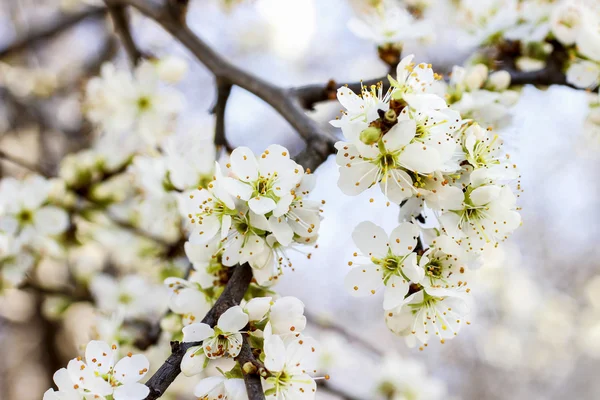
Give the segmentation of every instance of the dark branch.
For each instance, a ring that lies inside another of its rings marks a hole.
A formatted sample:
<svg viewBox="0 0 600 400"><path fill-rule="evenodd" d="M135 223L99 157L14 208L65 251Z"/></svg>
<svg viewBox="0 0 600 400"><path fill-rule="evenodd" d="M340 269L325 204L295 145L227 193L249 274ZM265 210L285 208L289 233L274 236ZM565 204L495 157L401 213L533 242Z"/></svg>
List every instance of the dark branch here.
<svg viewBox="0 0 600 400"><path fill-rule="evenodd" d="M232 86L229 81L223 78L216 78L216 84L217 94L214 106L211 111L215 116L215 133L214 142L216 146L223 147L230 152L233 150L227 140L225 130L225 117L226 105L231 92Z"/></svg>
<svg viewBox="0 0 600 400"><path fill-rule="evenodd" d="M233 85L238 86L248 91L264 101L272 107L307 141L327 141L333 143L333 139L324 133L317 123L306 115L300 101L294 94L294 90L282 88L272 84L239 68L226 60L218 54L194 33L186 24L174 17L169 7L163 2L159 3L140 0L111 0L111 4L131 5L147 17L158 23L192 53L200 62L206 66L216 78L223 78Z"/></svg>
<svg viewBox="0 0 600 400"><path fill-rule="evenodd" d="M243 334L242 348L236 360L242 368L246 388L249 399L256 400L264 400L265 398L261 382L261 376L265 378L268 374L262 362L258 361L254 355L251 347L249 343L247 334Z"/></svg>
<svg viewBox="0 0 600 400"><path fill-rule="evenodd" d="M30 164L30 163L18 157L9 154L1 150L0 151L0 159L2 159L12 163L30 171L41 175L47 178L51 177L51 175L46 169L39 165Z"/></svg>
<svg viewBox="0 0 600 400"><path fill-rule="evenodd" d="M236 267L226 287L221 295L214 305L202 321L212 327L215 326L221 314L241 301L253 278L251 266L247 263ZM186 351L191 347L200 345L197 342L187 343L172 342L172 354L148 381L146 384L150 389L150 393L145 400L154 400L162 396L181 371L180 366L183 357ZM248 397L252 400L256 398Z"/></svg>
<svg viewBox="0 0 600 400"><path fill-rule="evenodd" d="M124 5L117 4L112 0L106 0L107 5L114 27L115 31L120 38L123 44L125 50L132 65L135 66L141 60L143 56L136 46L132 36L131 30L129 24L129 20L126 8Z"/></svg>
<svg viewBox="0 0 600 400"><path fill-rule="evenodd" d="M0 58L6 57L7 55L22 51L32 45L44 40L48 40L70 28L82 21L89 19L99 19L106 13L106 8L92 8L77 13L64 15L47 25L28 33L26 36L18 38L15 41L0 49Z"/></svg>

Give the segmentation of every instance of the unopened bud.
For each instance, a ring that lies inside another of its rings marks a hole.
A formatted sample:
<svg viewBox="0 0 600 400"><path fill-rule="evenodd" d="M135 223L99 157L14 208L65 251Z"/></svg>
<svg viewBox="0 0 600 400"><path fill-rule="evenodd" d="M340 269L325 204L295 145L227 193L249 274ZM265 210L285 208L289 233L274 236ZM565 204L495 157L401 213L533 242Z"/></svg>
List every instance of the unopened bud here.
<svg viewBox="0 0 600 400"><path fill-rule="evenodd" d="M511 81L511 77L509 71L500 70L502 71L496 71L491 73L486 84L486 88L496 91L502 91L506 89L510 86Z"/></svg>
<svg viewBox="0 0 600 400"><path fill-rule="evenodd" d="M185 60L181 58L173 56L168 56L168 57L158 60L156 64L156 68L159 78L164 81L170 83L176 83L180 81L186 74L188 70L188 65Z"/></svg>
<svg viewBox="0 0 600 400"><path fill-rule="evenodd" d="M478 64L468 70L467 75L465 78L465 83L467 87L470 91L473 91L481 88L486 80L488 76L488 68L483 64Z"/></svg>
<svg viewBox="0 0 600 400"><path fill-rule="evenodd" d="M255 374L257 371L257 367L251 362L249 361L245 363L242 368L245 374Z"/></svg>
<svg viewBox="0 0 600 400"><path fill-rule="evenodd" d="M395 123L397 120L397 114L393 109L389 109L389 110L385 112L384 117L386 121L387 122L391 123Z"/></svg>
<svg viewBox="0 0 600 400"><path fill-rule="evenodd" d="M381 130L379 128L373 127L368 127L360 133L360 140L364 143L368 145L370 145L376 143L380 138L382 134Z"/></svg>

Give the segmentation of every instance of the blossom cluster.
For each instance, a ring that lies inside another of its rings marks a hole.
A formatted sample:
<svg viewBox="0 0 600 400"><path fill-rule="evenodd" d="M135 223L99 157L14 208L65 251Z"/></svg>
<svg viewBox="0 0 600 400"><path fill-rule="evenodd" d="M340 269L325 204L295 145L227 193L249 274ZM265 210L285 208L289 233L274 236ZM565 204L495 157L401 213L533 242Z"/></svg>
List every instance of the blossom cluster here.
<svg viewBox="0 0 600 400"><path fill-rule="evenodd" d="M134 355L130 352L124 357L117 361L119 352L116 344L110 345L102 341L89 341L85 351L85 362L83 357L74 358L68 363L67 368L61 368L55 373L53 379L59 390L50 389L44 393L43 400L70 400L94 398L99 399L113 398L115 400L137 400L144 399L149 393L149 387L139 382L149 372L149 361L144 355L138 354Z"/></svg>
<svg viewBox="0 0 600 400"><path fill-rule="evenodd" d="M5 178L0 181L0 262L2 266L0 278L0 288L17 286L24 280L26 275L41 256L59 257L64 253L59 238L69 227L69 216L65 210L52 203L53 191L58 193L60 184L37 175L32 175L23 180L19 180L12 178Z"/></svg>
<svg viewBox="0 0 600 400"><path fill-rule="evenodd" d="M198 375L216 360L235 358L239 355L245 339L254 353L260 353L259 360L264 364L263 371L259 371L266 398L279 399L283 398L314 399L316 388L315 378L310 375L316 371L317 353L317 345L315 340L303 334L306 324L304 313L304 305L299 299L292 297L283 297L276 299L269 297L256 297L239 306L234 306L221 315L215 327L199 322L183 327L183 342L194 344L187 349L181 364L182 372L188 376ZM229 370L222 372L220 376L213 376L202 379L195 388L194 393L198 398L215 399L224 398L238 400L247 399L242 373L258 368L254 365L242 365L233 363Z"/></svg>
<svg viewBox="0 0 600 400"><path fill-rule="evenodd" d="M463 119L460 112L434 93L432 88L436 77L429 64L413 64L413 56L407 56L398 65L396 78L389 77L391 88L384 95L382 83L365 89L358 95L345 86L338 90L338 99L346 109L341 117L331 123L341 129L345 139L335 144L338 151L336 159L340 173L338 185L345 194L356 195L377 185L389 202L401 205L401 224L388 235L383 229L367 221L357 225L352 237L359 250L348 264L354 267L346 278L346 287L353 295L360 296L376 294L380 286L385 286L383 307L386 311L386 320L391 330L401 335L412 334L425 345L432 335L443 341L457 334L466 317L469 300L468 273L482 254L502 241L520 225L521 219L517 211L515 190L519 189L517 168L502 151L502 140L491 128L485 129L472 119ZM424 229L416 219L430 212L438 222L435 229Z"/></svg>
<svg viewBox="0 0 600 400"><path fill-rule="evenodd" d="M218 257L223 265L230 266L246 263L251 265L256 281L261 285L268 285L278 278L285 266L293 267L287 254L289 250L309 245L317 240L320 223L321 203L306 198L314 186L315 178L290 158L289 150L279 145L270 145L258 158L249 148L239 147L232 152L225 172L216 164L214 180L208 183L206 188L200 188L184 193L180 199L180 212L186 216L190 231L188 253L193 251L196 257L204 256L206 260Z"/></svg>

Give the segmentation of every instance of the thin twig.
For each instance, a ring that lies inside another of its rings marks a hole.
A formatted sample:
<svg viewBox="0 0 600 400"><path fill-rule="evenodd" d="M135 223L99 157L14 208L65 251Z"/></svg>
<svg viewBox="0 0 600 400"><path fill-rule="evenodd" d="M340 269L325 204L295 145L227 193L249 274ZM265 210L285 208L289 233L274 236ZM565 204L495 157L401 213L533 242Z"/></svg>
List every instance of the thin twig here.
<svg viewBox="0 0 600 400"><path fill-rule="evenodd" d="M251 267L247 263L233 268L235 268L233 273L223 292L214 305L204 318L202 322L214 327L220 315L230 308L238 304L242 299L251 282L253 276ZM148 381L146 384L150 389L150 393L145 400L154 400L162 396L181 371L180 364L188 348L200 345L196 342L187 342L183 343L175 342L171 342L172 354ZM248 397L252 400L257 398Z"/></svg>
<svg viewBox="0 0 600 400"><path fill-rule="evenodd" d="M232 85L238 86L248 91L264 101L276 110L306 141L312 143L314 152L319 152L318 156L323 160L332 152L335 139L322 130L315 121L306 115L300 98L295 95L294 89L281 88L241 69L224 59L194 33L186 24L174 17L165 3L150 2L141 0L111 0L111 4L131 5L147 17L157 22L193 54L200 62L206 66L217 79L222 78L226 80ZM314 145L318 142L324 145Z"/></svg>
<svg viewBox="0 0 600 400"><path fill-rule="evenodd" d="M226 105L231 92L232 86L229 81L223 78L216 78L216 84L217 94L214 106L211 111L215 116L215 129L214 144L219 147L224 147L229 153L233 150L227 140L225 130L225 117Z"/></svg>
<svg viewBox="0 0 600 400"><path fill-rule="evenodd" d="M137 65L143 56L141 52L138 49L134 41L130 27L126 7L120 4L116 4L111 0L105 0L114 26L115 31L120 38L130 61L133 66Z"/></svg>
<svg viewBox="0 0 600 400"><path fill-rule="evenodd" d="M34 172L47 178L51 178L51 174L46 171L46 169L39 165L32 164L18 157L10 155L4 151L0 150L0 158L7 161L19 166L32 172Z"/></svg>
<svg viewBox="0 0 600 400"><path fill-rule="evenodd" d="M23 37L18 38L11 43L0 49L0 58L23 50L34 44L44 40L48 40L70 28L82 21L89 19L97 19L102 17L106 13L106 9L102 7L96 7L81 11L77 13L63 15L49 24L38 29L32 31Z"/></svg>

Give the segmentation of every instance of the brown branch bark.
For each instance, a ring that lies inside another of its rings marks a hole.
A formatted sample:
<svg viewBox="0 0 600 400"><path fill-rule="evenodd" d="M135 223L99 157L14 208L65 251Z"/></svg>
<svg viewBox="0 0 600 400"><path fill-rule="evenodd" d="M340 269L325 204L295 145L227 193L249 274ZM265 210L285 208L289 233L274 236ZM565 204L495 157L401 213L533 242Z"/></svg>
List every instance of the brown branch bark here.
<svg viewBox="0 0 600 400"><path fill-rule="evenodd" d="M65 14L49 24L28 33L26 36L18 38L13 42L0 49L0 58L2 58L25 49L32 45L44 40L48 40L81 22L87 19L98 19L104 16L106 9L99 7L84 10L80 12L72 14Z"/></svg>
<svg viewBox="0 0 600 400"><path fill-rule="evenodd" d="M223 78L216 78L216 85L217 93L215 103L211 111L215 116L215 131L214 142L216 146L225 148L230 153L233 149L229 144L226 137L225 126L225 115L227 102L231 92L232 86L229 81Z"/></svg>
<svg viewBox="0 0 600 400"><path fill-rule="evenodd" d="M249 286L253 276L251 267L247 263L236 267L225 289L215 304L204 318L202 322L214 327L222 313L240 302ZM187 343L172 342L172 354L146 383L151 391L145 400L154 400L162 396L181 371L180 367L181 361L187 349L200 344L196 342ZM260 377L257 382L260 384ZM257 398L249 397L252 400Z"/></svg>
<svg viewBox="0 0 600 400"><path fill-rule="evenodd" d="M142 53L137 48L133 38L129 23L129 19L127 14L127 10L124 5L118 4L112 0L105 0L110 15L113 22L114 28L116 33L120 38L125 50L132 65L133 66L137 65L138 63L143 57Z"/></svg>
<svg viewBox="0 0 600 400"><path fill-rule="evenodd" d="M255 358L248 340L248 335L244 333L243 337L242 348L236 360L242 368L245 384L249 400L264 400L265 397L261 382L261 376L265 377L269 375L262 363Z"/></svg>
<svg viewBox="0 0 600 400"><path fill-rule="evenodd" d="M168 2L162 2L138 0L111 0L111 4L118 5L129 5L159 24L193 54L218 79L222 79L233 85L238 86L248 91L264 101L276 110L310 145L313 152L317 153L314 157L323 160L332 152L335 139L322 130L316 122L305 114L304 106L294 89L281 88L241 69L223 58L195 34L182 20L175 17Z"/></svg>

